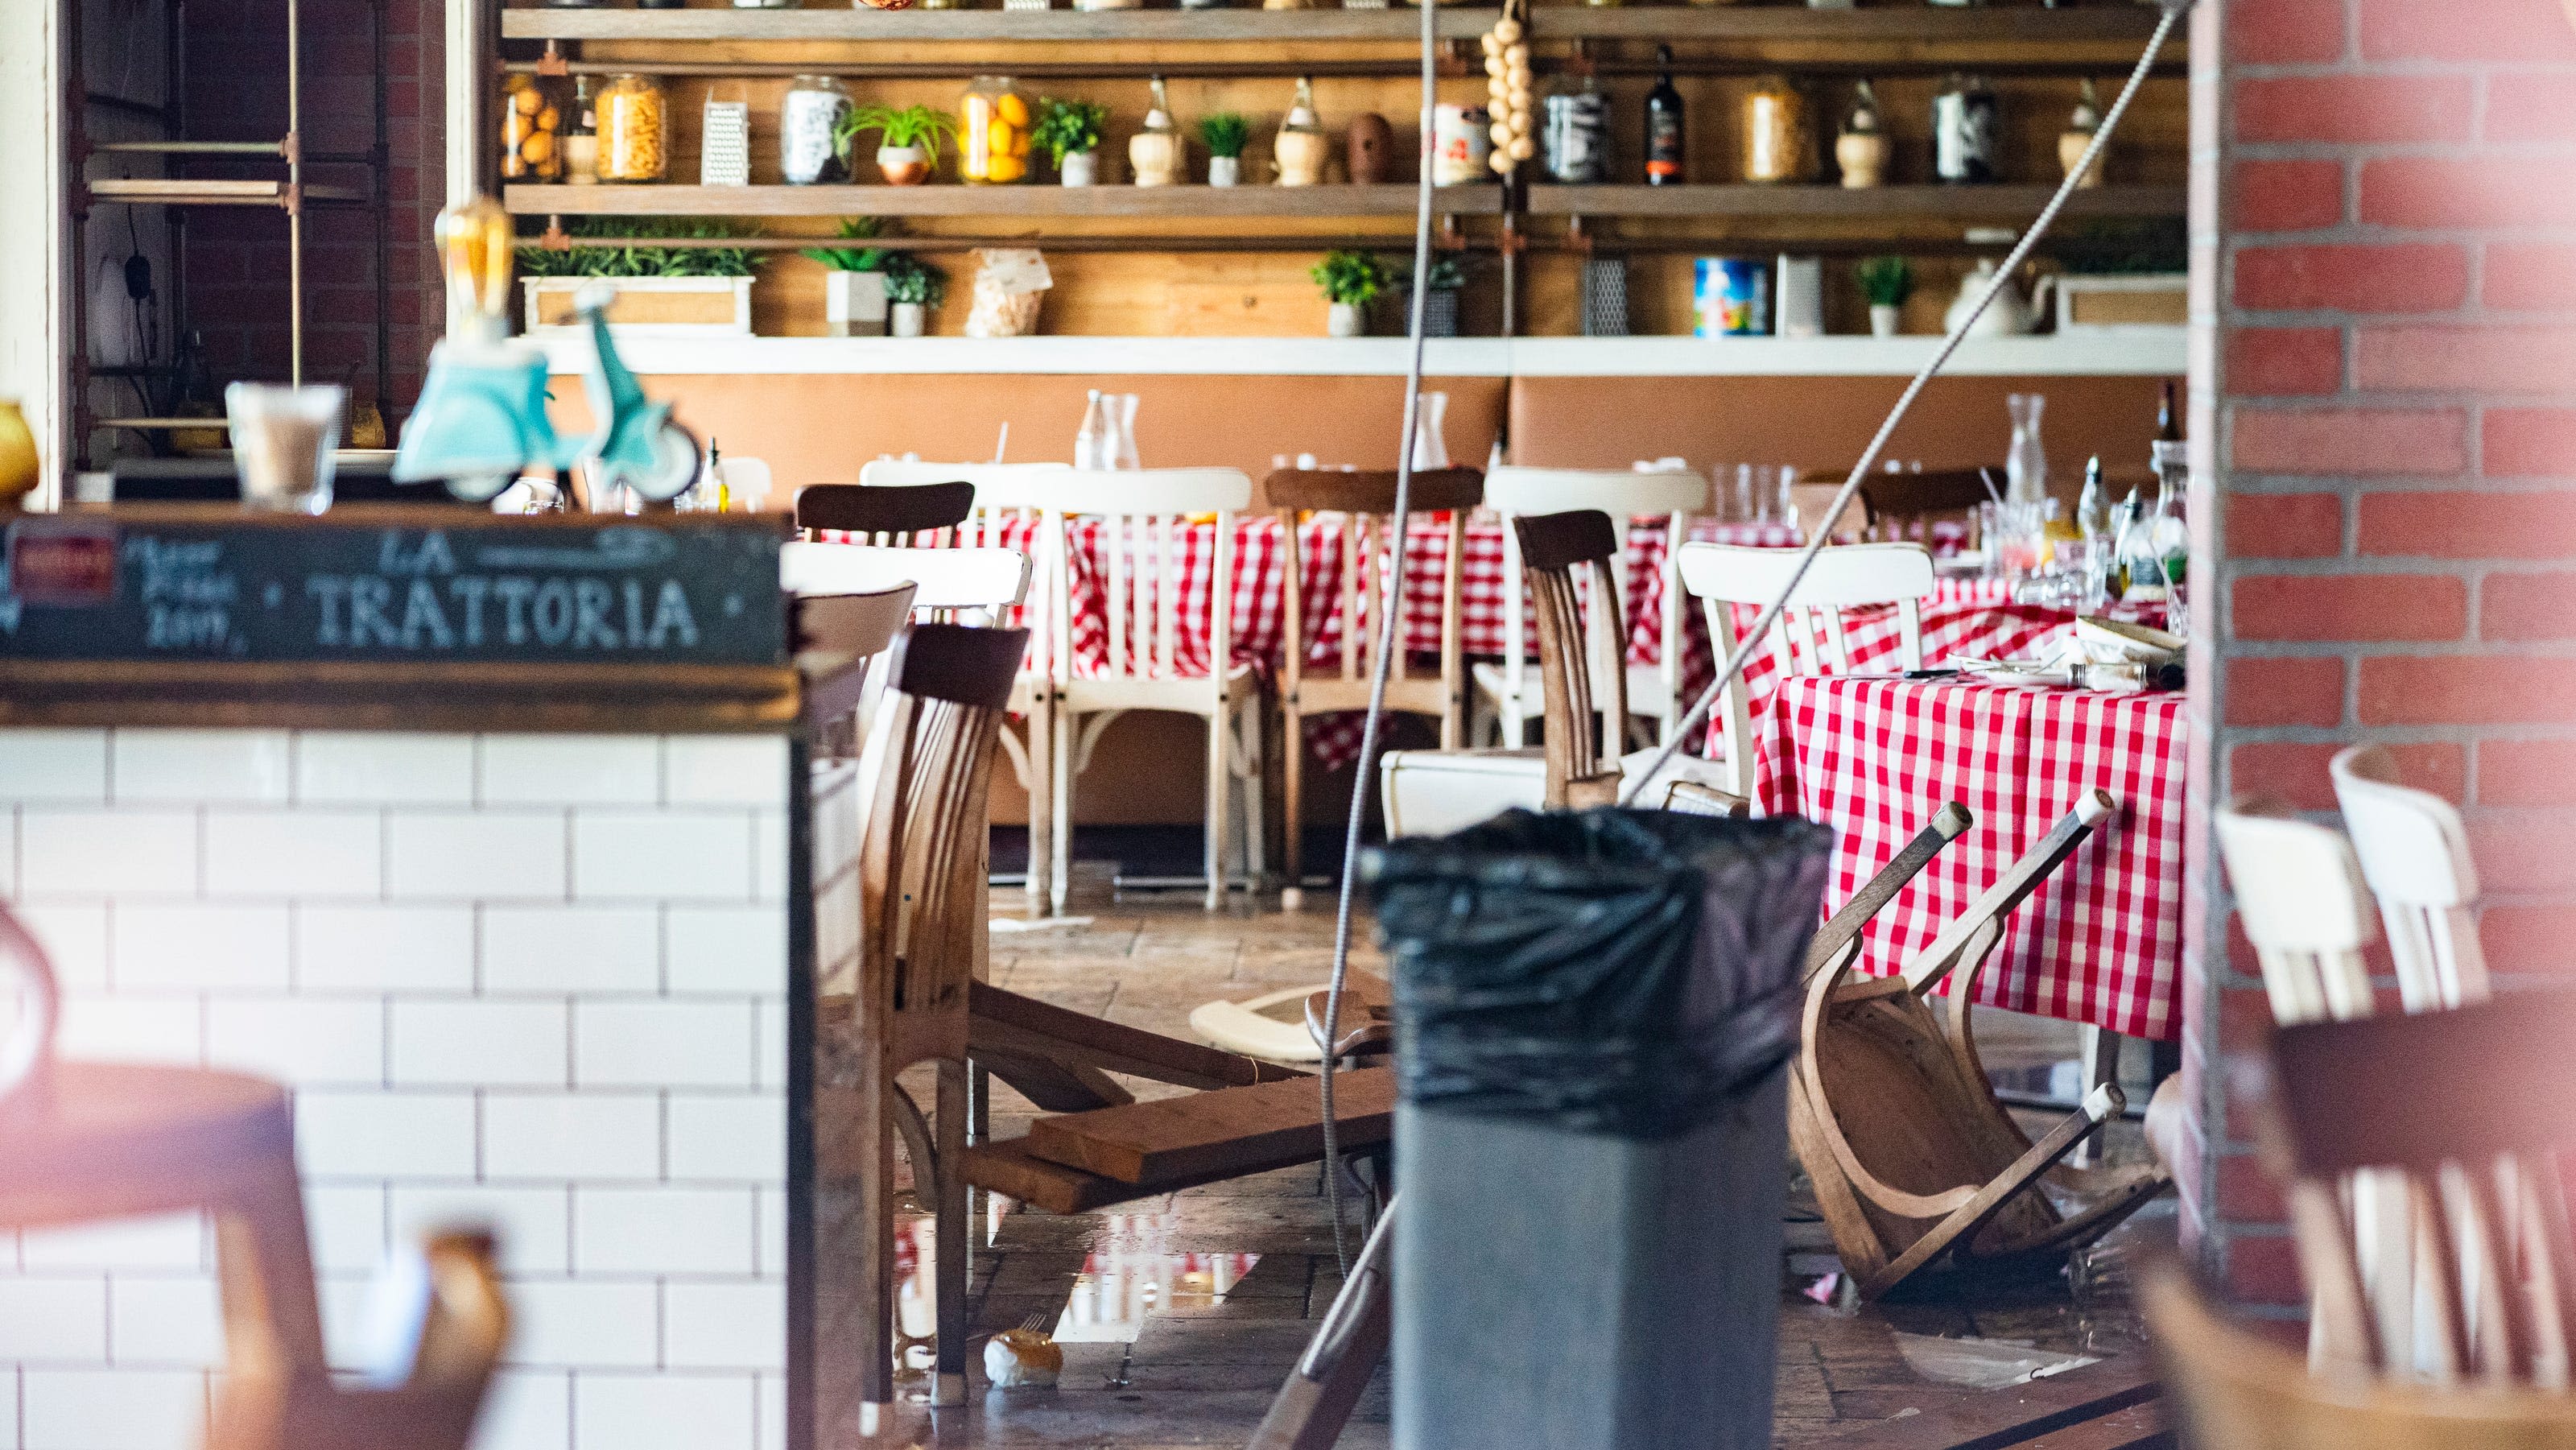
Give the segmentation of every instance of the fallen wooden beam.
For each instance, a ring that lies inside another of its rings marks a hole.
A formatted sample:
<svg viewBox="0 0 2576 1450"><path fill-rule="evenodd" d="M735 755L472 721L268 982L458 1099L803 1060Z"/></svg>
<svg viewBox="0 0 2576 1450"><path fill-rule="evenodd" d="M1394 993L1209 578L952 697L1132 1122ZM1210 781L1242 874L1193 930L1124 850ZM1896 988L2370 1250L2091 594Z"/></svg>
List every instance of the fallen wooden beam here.
<svg viewBox="0 0 2576 1450"><path fill-rule="evenodd" d="M1997 1390L1960 1392L1946 1404L1919 1413L1858 1425L1811 1443L1862 1450L2153 1450L2173 1444L2161 1414L2157 1374L2148 1356L2139 1351Z"/></svg>
<svg viewBox="0 0 2576 1450"><path fill-rule="evenodd" d="M1301 1078L1191 1094L1035 1120L1024 1142L1028 1154L1069 1167L1142 1186L1239 1176L1316 1160L1323 1150L1318 1083ZM1340 1143L1347 1148L1374 1146L1389 1139L1396 1093L1392 1069L1366 1067L1336 1074L1336 1115Z"/></svg>
<svg viewBox="0 0 2576 1450"><path fill-rule="evenodd" d="M978 981L969 984L969 1055L1051 1060L1186 1087L1209 1089L1304 1078L1301 1070L1227 1052L1062 1008Z"/></svg>

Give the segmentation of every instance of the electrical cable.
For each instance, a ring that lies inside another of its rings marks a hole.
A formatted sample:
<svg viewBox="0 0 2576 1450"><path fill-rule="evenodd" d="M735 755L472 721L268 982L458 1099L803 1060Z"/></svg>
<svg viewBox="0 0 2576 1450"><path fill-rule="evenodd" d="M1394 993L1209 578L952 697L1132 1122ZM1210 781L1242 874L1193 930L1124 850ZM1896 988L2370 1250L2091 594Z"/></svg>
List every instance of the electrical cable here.
<svg viewBox="0 0 2576 1450"><path fill-rule="evenodd" d="M1719 693L1761 643L1831 535L1830 522L1840 518L1898 426L1925 387L1958 348L1970 330L2049 229L2084 175L2096 164L2175 25L2194 0L2163 0L2161 17L2141 57L2077 163L2068 168L2063 182L1996 270L1994 278L1965 317L1952 326L1941 347L1905 388L1821 518L1829 523L1804 545L1787 580L1750 627L1741 632L1736 648L1661 747L1652 764L1626 787L1619 804L1629 807L1677 755L1713 705Z"/></svg>
<svg viewBox="0 0 2576 1450"><path fill-rule="evenodd" d="M1433 128L1437 73L1436 4L1422 3L1420 9L1420 153L1409 312L1407 365L1389 546L1385 552L1371 680L1346 828L1336 912L1332 966L1323 1023L1319 1083L1325 1176L1337 1264L1346 1278L1350 1267L1342 1188L1342 1166L1335 1115L1335 1044L1339 1039L1340 1012L1348 971L1357 861L1393 652L1401 638L1404 570L1411 485L1425 351L1426 298L1433 224Z"/></svg>

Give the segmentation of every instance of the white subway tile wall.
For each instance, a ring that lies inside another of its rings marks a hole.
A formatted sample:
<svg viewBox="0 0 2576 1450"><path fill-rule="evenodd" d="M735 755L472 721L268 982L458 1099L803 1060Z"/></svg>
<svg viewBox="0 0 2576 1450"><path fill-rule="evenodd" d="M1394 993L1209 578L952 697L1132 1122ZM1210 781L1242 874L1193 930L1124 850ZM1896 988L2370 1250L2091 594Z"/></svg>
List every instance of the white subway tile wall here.
<svg viewBox="0 0 2576 1450"><path fill-rule="evenodd" d="M784 1023L787 746L777 737L546 736L343 732L0 729L0 890L52 951L66 991L66 1054L243 1067L293 1086L308 1212L331 1353L350 1362L373 1272L389 1247L445 1224L496 1226L521 1328L480 1429L477 1450L777 1450L784 1437ZM221 1348L211 1233L196 1215L0 1235L0 1450L172 1450L193 1445Z"/></svg>

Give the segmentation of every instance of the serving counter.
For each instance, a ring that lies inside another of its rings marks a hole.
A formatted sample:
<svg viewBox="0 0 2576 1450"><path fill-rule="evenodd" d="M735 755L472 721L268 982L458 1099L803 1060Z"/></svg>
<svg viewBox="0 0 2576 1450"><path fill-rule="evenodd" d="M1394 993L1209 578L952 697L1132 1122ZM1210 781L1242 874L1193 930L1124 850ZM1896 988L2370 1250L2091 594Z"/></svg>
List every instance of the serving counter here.
<svg viewBox="0 0 2576 1450"><path fill-rule="evenodd" d="M64 1054L236 1066L289 1084L327 1335L335 1364L357 1361L367 1282L390 1246L449 1222L494 1225L518 1326L480 1444L515 1447L779 1447L811 1445L807 1353L811 1144L804 1036L816 966L814 883L846 913L854 837L845 775L809 776L773 519L534 520L414 506L340 510L317 520L171 508L20 517L10 526L0 609L0 889L36 930L65 981ZM187 1217L27 1235L0 1263L0 1425L24 1425L24 1445L189 1446L221 1355L211 1236Z"/></svg>

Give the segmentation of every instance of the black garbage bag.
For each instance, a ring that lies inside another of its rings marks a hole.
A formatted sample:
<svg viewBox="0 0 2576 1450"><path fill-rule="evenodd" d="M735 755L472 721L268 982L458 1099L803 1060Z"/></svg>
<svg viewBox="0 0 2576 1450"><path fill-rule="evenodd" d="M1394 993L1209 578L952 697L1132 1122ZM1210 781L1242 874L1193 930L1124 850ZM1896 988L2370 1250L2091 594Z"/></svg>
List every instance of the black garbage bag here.
<svg viewBox="0 0 2576 1450"><path fill-rule="evenodd" d="M1399 1026L1398 1085L1407 1103L1634 1139L1663 1139L1695 1129L1797 1050L1800 967L1817 922L1834 837L1828 828L1799 818L1743 819L1605 808L1577 813L1510 812L1451 836L1398 839L1365 853L1360 866L1391 963Z"/></svg>

